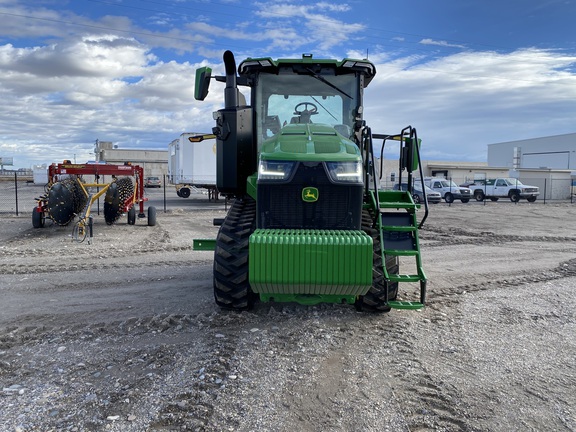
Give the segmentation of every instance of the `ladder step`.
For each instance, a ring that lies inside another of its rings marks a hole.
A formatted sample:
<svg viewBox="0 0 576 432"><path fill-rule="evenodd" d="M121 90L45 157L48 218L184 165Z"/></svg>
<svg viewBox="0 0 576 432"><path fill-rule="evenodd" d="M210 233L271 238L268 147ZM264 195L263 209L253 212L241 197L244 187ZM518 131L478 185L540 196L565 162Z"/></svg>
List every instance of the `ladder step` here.
<svg viewBox="0 0 576 432"><path fill-rule="evenodd" d="M412 226L403 226L387 225L383 225L382 228L384 231L395 232L411 232L416 231L416 227Z"/></svg>
<svg viewBox="0 0 576 432"><path fill-rule="evenodd" d="M406 232L416 231L416 226L413 214L407 213L397 213L381 212L382 223L382 227L385 231L389 231Z"/></svg>
<svg viewBox="0 0 576 432"><path fill-rule="evenodd" d="M378 191L378 200L381 208L408 208L413 209L416 207L414 202L410 194L405 191L399 191L395 190L393 191Z"/></svg>
<svg viewBox="0 0 576 432"><path fill-rule="evenodd" d="M419 302L401 301L389 301L388 304L391 308L396 309L405 309L416 310L424 308L424 304Z"/></svg>
<svg viewBox="0 0 576 432"><path fill-rule="evenodd" d="M415 250L406 250L388 249L384 249L384 253L385 255L396 256L418 256L419 252Z"/></svg>
<svg viewBox="0 0 576 432"><path fill-rule="evenodd" d="M382 222L383 220L383 225L400 226L413 226L413 217L411 214L404 212L400 213L394 212L381 212Z"/></svg>
<svg viewBox="0 0 576 432"><path fill-rule="evenodd" d="M394 250L401 251L415 251L417 248L413 237L409 233L387 232L383 232L383 245L384 249Z"/></svg>
<svg viewBox="0 0 576 432"><path fill-rule="evenodd" d="M388 209L394 208L399 209L401 208L406 209L410 209L419 208L420 206L419 204L415 204L403 202L386 202L384 203L380 203L380 208L390 208Z"/></svg>
<svg viewBox="0 0 576 432"><path fill-rule="evenodd" d="M424 279L419 275L417 274L406 275L408 274L390 274L389 277L390 281L397 282L419 282Z"/></svg>

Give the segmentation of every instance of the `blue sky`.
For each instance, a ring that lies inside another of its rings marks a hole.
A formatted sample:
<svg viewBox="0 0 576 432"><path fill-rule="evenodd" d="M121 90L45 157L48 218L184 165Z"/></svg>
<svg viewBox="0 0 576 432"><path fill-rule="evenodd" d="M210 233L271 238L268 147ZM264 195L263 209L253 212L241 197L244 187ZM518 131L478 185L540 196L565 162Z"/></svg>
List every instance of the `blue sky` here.
<svg viewBox="0 0 576 432"><path fill-rule="evenodd" d="M193 100L194 70L201 65L211 65L218 74L222 69L222 53L229 48L239 61L247 57L299 58L305 52L321 58L368 57L376 64L378 75L366 90L365 117L375 133L395 133L408 124L416 126L423 141L423 157L432 160L486 161L486 144L576 132L576 35L572 22L576 14L576 0L519 0L485 1L421 0L278 1L222 0L40 0L28 1L0 0L0 157L12 157L17 168L75 158L79 163L93 158L94 140L112 141L121 148L163 149L182 132L211 131L212 112L223 105L221 84L215 82L205 103Z"/></svg>

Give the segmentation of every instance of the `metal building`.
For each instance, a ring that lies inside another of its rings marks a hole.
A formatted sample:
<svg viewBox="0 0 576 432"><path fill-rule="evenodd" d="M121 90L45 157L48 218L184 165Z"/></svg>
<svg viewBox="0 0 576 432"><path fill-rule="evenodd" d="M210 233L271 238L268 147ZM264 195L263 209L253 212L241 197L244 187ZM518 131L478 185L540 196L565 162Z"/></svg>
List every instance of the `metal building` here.
<svg viewBox="0 0 576 432"><path fill-rule="evenodd" d="M152 150L130 149L119 149L110 142L97 140L95 146L96 161L103 161L114 164L122 164L126 162L130 162L136 165L142 166L144 169L145 176L163 176L168 174L168 150Z"/></svg>
<svg viewBox="0 0 576 432"><path fill-rule="evenodd" d="M522 140L496 143L488 145L488 166L493 167L506 167L516 169L526 168L537 169L549 169L576 170L576 133L567 134Z"/></svg>

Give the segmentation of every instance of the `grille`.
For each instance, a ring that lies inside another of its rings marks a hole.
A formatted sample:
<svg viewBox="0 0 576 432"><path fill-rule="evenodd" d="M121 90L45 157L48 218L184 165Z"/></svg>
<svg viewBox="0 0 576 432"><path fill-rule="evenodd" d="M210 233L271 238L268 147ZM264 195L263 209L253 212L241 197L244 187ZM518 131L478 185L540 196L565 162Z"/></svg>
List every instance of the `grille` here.
<svg viewBox="0 0 576 432"><path fill-rule="evenodd" d="M323 164L319 163L308 167L301 162L291 182L282 184L264 183L258 183L258 227L268 229L277 228L300 229L361 229L361 217L363 185L334 184L330 182L324 169ZM302 197L302 190L306 187L316 187L319 192L317 202L303 202Z"/></svg>

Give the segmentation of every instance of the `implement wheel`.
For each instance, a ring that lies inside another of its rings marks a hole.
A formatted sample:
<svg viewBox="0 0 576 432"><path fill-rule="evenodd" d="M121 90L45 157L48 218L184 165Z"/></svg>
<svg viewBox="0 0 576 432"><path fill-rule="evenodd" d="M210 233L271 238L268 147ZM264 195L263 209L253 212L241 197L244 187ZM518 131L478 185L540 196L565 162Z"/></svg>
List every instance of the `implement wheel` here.
<svg viewBox="0 0 576 432"><path fill-rule="evenodd" d="M373 279L372 286L367 293L356 301L355 306L357 310L371 312L387 312L391 309L388 305L388 301L392 301L396 299L398 291L398 282L385 282L382 267L381 245L378 230L372 227L374 218L370 212L364 210L362 217L362 230L372 237L373 241ZM386 258L386 266L388 273L397 274L399 269L399 264L398 257L391 256Z"/></svg>
<svg viewBox="0 0 576 432"><path fill-rule="evenodd" d="M156 209L154 206L150 206L149 208L148 206L148 226L155 226L157 221L156 220Z"/></svg>
<svg viewBox="0 0 576 432"><path fill-rule="evenodd" d="M254 232L256 223L256 202L248 197L242 200L236 198L217 234L214 264L214 295L217 305L224 309L239 310L246 310L252 307L255 300L255 296L249 285L248 271L249 267L248 259L249 251L249 237Z"/></svg>
<svg viewBox="0 0 576 432"><path fill-rule="evenodd" d="M127 223L130 225L135 225L136 219L136 211L134 206L132 206L128 212L127 215Z"/></svg>
<svg viewBox="0 0 576 432"><path fill-rule="evenodd" d="M43 212L39 212L37 207L34 207L32 213L32 224L34 228L40 228L44 227L45 221L44 215Z"/></svg>
<svg viewBox="0 0 576 432"><path fill-rule="evenodd" d="M117 184L116 183L112 183L106 192L104 204L104 216L105 220L108 225L112 225L118 217L120 203Z"/></svg>

